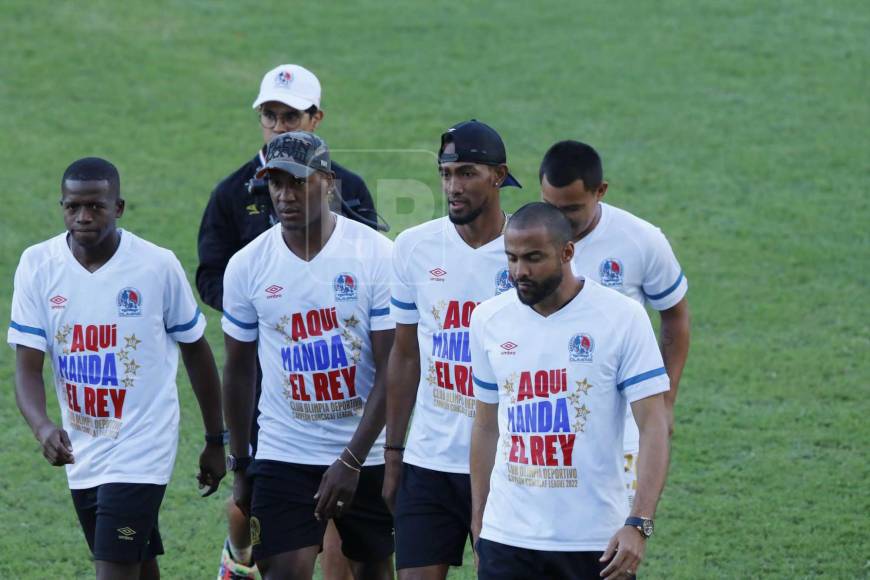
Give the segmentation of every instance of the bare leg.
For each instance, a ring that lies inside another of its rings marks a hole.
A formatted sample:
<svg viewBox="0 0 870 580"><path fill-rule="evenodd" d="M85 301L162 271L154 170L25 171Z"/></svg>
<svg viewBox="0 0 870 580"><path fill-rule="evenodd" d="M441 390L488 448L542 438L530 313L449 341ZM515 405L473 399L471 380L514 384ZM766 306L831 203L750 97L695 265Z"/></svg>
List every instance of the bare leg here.
<svg viewBox="0 0 870 580"><path fill-rule="evenodd" d="M352 580L354 577L352 573L350 562L343 554L341 550L341 538L332 520L330 520L325 533L323 543L323 550L320 556L320 565L324 580Z"/></svg>
<svg viewBox="0 0 870 580"><path fill-rule="evenodd" d="M399 580L445 580L449 570L449 564L441 564L424 567L410 568L403 569L398 571Z"/></svg>
<svg viewBox="0 0 870 580"><path fill-rule="evenodd" d="M231 546L241 550L246 550L251 549L250 521L238 508L235 504L232 497L228 497L227 506L228 533ZM239 561L240 564L249 565L252 563L249 557L247 561ZM240 554L232 554L234 559L240 557Z"/></svg>
<svg viewBox="0 0 870 580"><path fill-rule="evenodd" d="M353 571L354 580L394 580L394 571L392 555L388 557L382 560L373 562L363 562L351 561L351 567Z"/></svg>
<svg viewBox="0 0 870 580"><path fill-rule="evenodd" d="M139 580L142 566L141 562L125 563L95 560L96 580Z"/></svg>
<svg viewBox="0 0 870 580"><path fill-rule="evenodd" d="M257 565L264 580L311 580L313 573L319 546L310 546L296 550L275 555L264 559L258 560Z"/></svg>

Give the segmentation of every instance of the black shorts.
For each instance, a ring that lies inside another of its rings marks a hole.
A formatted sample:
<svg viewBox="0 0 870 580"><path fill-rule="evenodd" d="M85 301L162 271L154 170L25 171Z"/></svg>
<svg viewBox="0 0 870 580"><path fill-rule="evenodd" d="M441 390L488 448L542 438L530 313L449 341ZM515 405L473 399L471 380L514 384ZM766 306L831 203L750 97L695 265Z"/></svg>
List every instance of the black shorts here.
<svg viewBox="0 0 870 580"><path fill-rule="evenodd" d="M129 483L108 483L92 488L71 490L74 505L89 547L95 560L124 563L143 562L165 553L158 527L158 513L166 489L165 485Z"/></svg>
<svg viewBox="0 0 870 580"><path fill-rule="evenodd" d="M604 552L565 552L536 550L516 547L495 542L481 538L476 545L476 551L479 559L478 580L525 580L531 578L546 578L556 580L601 580L600 572L609 564L598 562Z"/></svg>
<svg viewBox="0 0 870 580"><path fill-rule="evenodd" d="M248 472L254 482L251 509L251 522L254 560L261 560L279 554L322 544L327 522L317 520L314 516L316 501L312 498L317 491L327 466L313 466L266 460L255 460ZM352 561L375 562L389 557L394 550L392 517L381 495L384 473L384 466L363 467L353 502L341 517L333 520L342 541L342 553Z"/></svg>
<svg viewBox="0 0 870 580"><path fill-rule="evenodd" d="M395 507L396 547L396 568L400 569L445 564L461 567L466 543L470 536L471 510L470 475L436 471L404 463L400 487L397 492Z"/></svg>

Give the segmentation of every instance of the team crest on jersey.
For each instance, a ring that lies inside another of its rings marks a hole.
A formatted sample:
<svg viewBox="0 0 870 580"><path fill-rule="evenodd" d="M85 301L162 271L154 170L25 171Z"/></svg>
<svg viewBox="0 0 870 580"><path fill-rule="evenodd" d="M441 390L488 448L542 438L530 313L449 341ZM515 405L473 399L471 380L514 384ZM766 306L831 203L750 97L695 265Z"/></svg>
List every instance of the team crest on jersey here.
<svg viewBox="0 0 870 580"><path fill-rule="evenodd" d="M274 85L279 88L288 88L292 80L292 76L291 72L286 70L282 70L276 75Z"/></svg>
<svg viewBox="0 0 870 580"><path fill-rule="evenodd" d="M509 272L507 268L506 268L499 271L496 276L495 281L495 294L498 295L509 290L513 288L513 284L512 284L509 276Z"/></svg>
<svg viewBox="0 0 870 580"><path fill-rule="evenodd" d="M573 362L592 362L594 346L594 341L589 334L576 334L570 339L569 346L569 359Z"/></svg>
<svg viewBox="0 0 870 580"><path fill-rule="evenodd" d="M358 296L357 289L357 283L353 275L349 273L340 273L335 279L334 283L335 301L345 301L356 300Z"/></svg>
<svg viewBox="0 0 870 580"><path fill-rule="evenodd" d="M601 264L599 268L600 279L602 285L613 288L623 287L623 283L624 271L621 262L613 258L606 258Z"/></svg>
<svg viewBox="0 0 870 580"><path fill-rule="evenodd" d="M130 287L126 287L120 291L117 299L119 316L126 317L130 317L141 316L142 312L142 296L140 290Z"/></svg>

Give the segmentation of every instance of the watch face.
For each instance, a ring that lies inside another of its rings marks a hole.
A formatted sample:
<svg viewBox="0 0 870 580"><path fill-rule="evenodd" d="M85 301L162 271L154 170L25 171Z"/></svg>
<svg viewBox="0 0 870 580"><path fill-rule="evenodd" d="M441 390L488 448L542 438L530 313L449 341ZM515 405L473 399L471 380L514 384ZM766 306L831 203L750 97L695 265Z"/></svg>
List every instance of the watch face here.
<svg viewBox="0 0 870 580"><path fill-rule="evenodd" d="M654 528L653 520L649 519L644 519L643 521L642 528L643 534L648 537L652 535Z"/></svg>

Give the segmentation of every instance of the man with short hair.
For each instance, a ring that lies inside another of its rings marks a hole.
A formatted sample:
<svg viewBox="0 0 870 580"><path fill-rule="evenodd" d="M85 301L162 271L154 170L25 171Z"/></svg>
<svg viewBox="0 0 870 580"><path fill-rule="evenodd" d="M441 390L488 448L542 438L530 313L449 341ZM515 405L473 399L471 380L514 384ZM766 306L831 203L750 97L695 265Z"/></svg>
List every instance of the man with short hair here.
<svg viewBox="0 0 870 580"><path fill-rule="evenodd" d="M572 266L574 272L617 290L641 304L647 304L660 313L660 348L670 381L670 390L664 395L669 419L669 431L673 432L675 403L680 379L687 359L690 339L690 323L687 297L688 283L668 241L660 229L626 211L602 202L608 188L599 154L589 145L575 141L563 141L553 145L546 153L540 167L542 199L562 210L571 223L575 248ZM638 433L630 409L626 409L625 452L625 483L631 502L637 485Z"/></svg>
<svg viewBox="0 0 870 580"><path fill-rule="evenodd" d="M442 135L438 161L442 187L448 203L448 215L402 232L396 239L393 260L391 312L397 323L396 338L390 357L388 383L386 469L384 496L394 513L396 525L397 564L400 580L445 579L450 565L461 566L465 545L470 533L470 486L468 472L468 446L475 403L468 346L468 324L476 304L510 288L502 238L506 217L500 205L500 187L520 185L508 172L504 143L496 131L482 122L473 120L453 126ZM412 412L414 416L405 450L405 439Z"/></svg>
<svg viewBox="0 0 870 580"><path fill-rule="evenodd" d="M573 248L571 226L558 209L538 201L520 208L509 220L504 243L514 288L479 305L472 315L470 337L471 359L478 403L471 439L471 473L474 535L478 539L479 579L547 578L561 580L633 577L641 562L667 472L668 452L667 418L663 395L668 389L668 379L649 319L641 306L617 292L571 273ZM641 459L636 500L630 512L622 481L622 449L625 404L629 403L640 430Z"/></svg>
<svg viewBox="0 0 870 580"><path fill-rule="evenodd" d="M342 541L342 548L357 578L390 578L392 573L393 531L392 518L380 495L383 478L383 458L368 456L373 443L384 444L385 370L395 330L389 315L388 269L392 243L381 234L330 211L327 196L334 180L329 151L323 140L306 131L281 134L269 144L259 177L266 177L279 222L231 258L224 278L223 317L226 351L224 389L231 448L228 464L235 473L234 496L237 505L250 516L254 559L264 578L311 578L328 521L334 520ZM263 372L256 462L249 454L249 436L255 387L255 361L259 358Z"/></svg>
<svg viewBox="0 0 870 580"><path fill-rule="evenodd" d="M158 525L158 512L172 471L177 447L179 416L176 376L179 347L200 408L207 438L200 459L199 487L209 487L205 495L215 492L224 473L224 436L218 373L204 333L205 324L183 270L174 254L115 226L124 211L117 168L100 158L83 158L68 166L61 183L61 205L67 232L24 250L15 275L11 322L6 341L16 350L16 402L51 465L65 465L73 502L94 560L97 579L131 579L160 578L156 557L164 552ZM58 427L47 415L42 371L46 354L52 362L63 427Z"/></svg>
<svg viewBox="0 0 870 580"><path fill-rule="evenodd" d="M239 250L276 223L277 219L264 183L255 179L256 172L263 166L266 146L275 136L288 131L315 131L324 119L324 111L321 107L321 86L317 76L300 65L284 64L271 70L262 77L259 93L253 104L258 115L264 144L255 157L219 183L212 193L204 213L199 231L198 246L200 263L196 275L196 285L203 301L216 310L222 310L223 277L229 259ZM228 534L222 553L218 579L257 578L256 568L251 565L251 550L249 522L230 499L227 504ZM332 169L335 174L330 200L334 210L350 218L374 227L378 220L371 195L361 177L332 161ZM327 580L339 580L348 576L347 566L333 542L327 541L322 564ZM256 449L258 426L255 416L252 422L251 444ZM326 538L334 536L332 525ZM256 388L259 392L260 369Z"/></svg>

